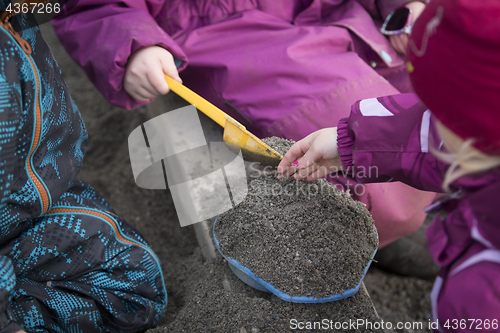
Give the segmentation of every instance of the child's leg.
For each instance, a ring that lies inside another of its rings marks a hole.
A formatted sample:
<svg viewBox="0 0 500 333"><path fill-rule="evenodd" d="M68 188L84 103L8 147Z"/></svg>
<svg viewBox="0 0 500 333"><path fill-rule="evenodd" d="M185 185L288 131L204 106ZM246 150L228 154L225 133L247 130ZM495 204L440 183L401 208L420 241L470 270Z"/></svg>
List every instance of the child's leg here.
<svg viewBox="0 0 500 333"><path fill-rule="evenodd" d="M353 41L348 30L337 26L297 26L260 11L251 10L240 14L229 20L198 29L179 42L189 59L189 65L181 74L184 84L192 89L238 120L254 134L260 137L277 136L289 139L298 140L321 128L336 126L341 118L349 116L352 104L361 99L391 95L400 92L383 77L353 50ZM394 59L391 68L383 72L397 73L403 82L408 76L402 59ZM383 60L375 53L373 58L381 63L378 67L383 67ZM392 48L382 36L380 41L387 43L387 51Z"/></svg>
<svg viewBox="0 0 500 333"><path fill-rule="evenodd" d="M2 248L1 252L11 258L16 271L16 284L11 305L19 323L27 331L47 330L58 332L92 332L111 331L134 332L142 330L154 324L164 312L167 300L160 266L155 254L137 231L124 220L111 213L112 209L91 187L76 180L75 185L61 197L48 214L33 221L32 227L24 232L16 239Z"/></svg>
<svg viewBox="0 0 500 333"><path fill-rule="evenodd" d="M363 202L373 217L379 236L379 248L383 247L405 235L412 233L419 229L422 225L426 216L423 209L434 200L437 194L433 192L420 191L400 182L386 183L378 183L362 184L350 179L330 175L326 178L340 190L345 191L349 191L353 199Z"/></svg>

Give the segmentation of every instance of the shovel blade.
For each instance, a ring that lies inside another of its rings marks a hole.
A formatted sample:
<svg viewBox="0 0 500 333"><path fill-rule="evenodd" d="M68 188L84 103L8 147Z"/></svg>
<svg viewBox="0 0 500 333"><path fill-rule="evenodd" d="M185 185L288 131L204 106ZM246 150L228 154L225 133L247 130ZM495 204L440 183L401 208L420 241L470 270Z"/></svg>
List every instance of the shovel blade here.
<svg viewBox="0 0 500 333"><path fill-rule="evenodd" d="M282 155L277 152L254 135L251 133L243 126L236 121L229 117L226 117L226 122L224 129L223 139L228 145L237 147L241 149L244 159L249 161L258 162L262 165L271 166L277 166L282 159Z"/></svg>

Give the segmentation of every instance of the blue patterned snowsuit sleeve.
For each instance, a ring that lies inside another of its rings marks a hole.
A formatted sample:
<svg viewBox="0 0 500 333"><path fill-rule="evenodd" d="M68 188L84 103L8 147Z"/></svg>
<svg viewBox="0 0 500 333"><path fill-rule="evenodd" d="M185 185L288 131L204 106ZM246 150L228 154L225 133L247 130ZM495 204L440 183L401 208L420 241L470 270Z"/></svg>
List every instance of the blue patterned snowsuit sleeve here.
<svg viewBox="0 0 500 333"><path fill-rule="evenodd" d="M80 170L86 148L87 134L83 120L70 95L61 73L33 18L28 14L23 17L14 16L0 26L0 285L0 325L8 325L7 310L11 308L12 320L29 332L136 332L151 326L160 318L166 307L166 293L158 259L140 233L113 212L111 207L89 185L75 179ZM0 10L5 9L7 0L0 0ZM9 33L10 23L18 33Z"/></svg>

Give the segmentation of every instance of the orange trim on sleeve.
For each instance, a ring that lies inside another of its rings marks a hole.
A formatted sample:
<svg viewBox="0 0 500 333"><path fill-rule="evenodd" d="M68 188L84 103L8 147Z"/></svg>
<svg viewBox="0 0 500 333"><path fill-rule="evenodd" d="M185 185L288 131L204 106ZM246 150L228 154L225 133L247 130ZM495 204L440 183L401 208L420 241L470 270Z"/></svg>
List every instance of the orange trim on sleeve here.
<svg viewBox="0 0 500 333"><path fill-rule="evenodd" d="M38 175L34 172L32 164L31 159L37 147L40 140L42 123L42 113L39 101L39 96L35 96L35 121L34 125L35 131L31 150L28 155L26 163L28 174L34 183L41 197L42 201L41 214L46 213L49 207L49 195L46 189ZM36 83L36 88L37 94L41 93L40 82L36 68L30 56L27 56L32 66L35 75Z"/></svg>
<svg viewBox="0 0 500 333"><path fill-rule="evenodd" d="M87 209L81 208L83 209L77 208L53 208L46 214L58 214L62 213L75 214L88 214L93 215L104 220L109 223L115 232L116 237L120 242L131 245L135 245L143 248L149 252L154 258L154 253L148 248L141 243L132 241L124 237L120 229L117 224L112 218L105 214L93 210Z"/></svg>

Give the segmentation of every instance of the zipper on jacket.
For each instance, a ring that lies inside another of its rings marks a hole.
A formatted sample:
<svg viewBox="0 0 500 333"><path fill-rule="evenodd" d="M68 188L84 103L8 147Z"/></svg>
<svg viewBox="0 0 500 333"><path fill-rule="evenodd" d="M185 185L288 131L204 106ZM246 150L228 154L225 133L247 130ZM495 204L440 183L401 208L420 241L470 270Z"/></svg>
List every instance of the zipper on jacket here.
<svg viewBox="0 0 500 333"><path fill-rule="evenodd" d="M49 208L50 202L49 196L48 192L39 176L35 172L32 163L32 157L38 146L40 140L42 123L42 112L39 100L39 94L41 94L41 88L39 76L31 56L27 55L35 75L36 83L35 107L34 138L33 136L32 146L27 158L26 162L26 166L28 171L29 176L34 183L41 197L42 201L41 214L45 214Z"/></svg>
<svg viewBox="0 0 500 333"><path fill-rule="evenodd" d="M35 104L34 125L34 131L31 148L26 161L26 166L29 178L32 180L41 198L41 215L45 214L48 210L50 205L50 198L47 190L40 177L36 173L32 164L32 158L37 148L40 141L42 125L42 112L40 104L41 87L39 75L31 55L32 51L30 44L19 35L13 28L9 20L15 13L2 12L0 15L0 25L6 29L9 33L18 43L26 54L35 76L35 93L34 100ZM44 0L39 3L46 3L50 0ZM30 5L37 5L39 2L35 2Z"/></svg>

